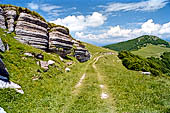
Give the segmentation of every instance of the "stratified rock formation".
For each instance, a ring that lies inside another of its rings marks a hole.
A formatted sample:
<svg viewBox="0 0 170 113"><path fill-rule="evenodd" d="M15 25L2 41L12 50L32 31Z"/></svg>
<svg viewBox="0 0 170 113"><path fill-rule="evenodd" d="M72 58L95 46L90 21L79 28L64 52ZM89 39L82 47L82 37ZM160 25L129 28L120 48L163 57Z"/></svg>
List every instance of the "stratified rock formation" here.
<svg viewBox="0 0 170 113"><path fill-rule="evenodd" d="M73 43L71 37L69 35L69 31L62 27L58 26L59 27L54 27L50 29L49 34L49 50L55 52L56 52L61 55L63 56L67 54L71 53L71 49L73 48Z"/></svg>
<svg viewBox="0 0 170 113"><path fill-rule="evenodd" d="M4 10L4 15L6 19L7 26L6 27L8 28L9 32L13 32L14 30L14 24L16 17L16 8L14 7L5 7Z"/></svg>
<svg viewBox="0 0 170 113"><path fill-rule="evenodd" d="M25 43L37 48L41 49L45 49L44 50L48 48L48 34L47 30L48 26L47 23L39 19L34 16L33 16L30 14L24 13L20 13L19 17L16 24L15 31L17 37L15 37L15 38L23 43Z"/></svg>
<svg viewBox="0 0 170 113"><path fill-rule="evenodd" d="M72 38L69 33L69 29L63 26L57 25L50 23L46 22L44 18L42 17L37 13L33 11L31 11L26 8L18 7L10 5L0 5L0 27L4 29L6 29L7 28L9 32L13 32L17 33L15 39L19 40L21 42L32 46L36 48L44 50L50 52L54 52L62 56L65 56L73 52L73 55L81 62L87 61L90 57L90 54L86 48L78 41Z"/></svg>
<svg viewBox="0 0 170 113"><path fill-rule="evenodd" d="M5 19L3 15L5 15L3 13L5 12L3 10L0 6L0 28L6 29L5 23Z"/></svg>

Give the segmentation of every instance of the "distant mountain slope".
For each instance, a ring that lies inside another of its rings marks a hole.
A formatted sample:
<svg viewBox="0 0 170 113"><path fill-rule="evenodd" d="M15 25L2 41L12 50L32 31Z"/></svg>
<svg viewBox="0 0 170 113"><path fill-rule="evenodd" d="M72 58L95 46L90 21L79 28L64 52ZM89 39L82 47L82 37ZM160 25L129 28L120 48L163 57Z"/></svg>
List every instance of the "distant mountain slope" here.
<svg viewBox="0 0 170 113"><path fill-rule="evenodd" d="M131 51L133 54L141 56L146 58L149 57L153 56L154 57L158 58L165 52L170 52L170 48L162 47L158 45L147 45L146 47L142 47L142 48L136 51Z"/></svg>
<svg viewBox="0 0 170 113"><path fill-rule="evenodd" d="M135 39L129 40L127 41L114 44L112 44L104 46L106 48L107 48L118 51L127 50L127 51L136 50L141 49L139 48L144 47L149 44L156 45L160 45L168 47L170 47L170 44L164 40L163 40L158 37L150 35L144 35Z"/></svg>

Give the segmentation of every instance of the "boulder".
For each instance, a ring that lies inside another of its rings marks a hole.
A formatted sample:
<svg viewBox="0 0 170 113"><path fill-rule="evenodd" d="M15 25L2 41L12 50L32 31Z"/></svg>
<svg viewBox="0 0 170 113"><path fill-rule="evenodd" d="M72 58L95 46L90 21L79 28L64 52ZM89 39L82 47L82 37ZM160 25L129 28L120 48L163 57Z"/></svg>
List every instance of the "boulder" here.
<svg viewBox="0 0 170 113"><path fill-rule="evenodd" d="M83 62L85 62L89 60L91 56L90 55L90 54L87 49L86 49L82 47L78 46L74 51L74 55L78 61Z"/></svg>
<svg viewBox="0 0 170 113"><path fill-rule="evenodd" d="M11 82L5 82L7 81L0 80L0 89L9 88L17 90L15 91L21 94L24 94L24 92L21 88L21 86L19 86L19 85L15 83L10 81Z"/></svg>
<svg viewBox="0 0 170 113"><path fill-rule="evenodd" d="M8 82L9 82L9 74L5 66L5 65L1 59L0 57L0 80L2 80Z"/></svg>
<svg viewBox="0 0 170 113"><path fill-rule="evenodd" d="M31 53L24 53L24 55L29 57L33 57L35 56Z"/></svg>
<svg viewBox="0 0 170 113"><path fill-rule="evenodd" d="M52 65L56 63L54 62L56 61L50 60L48 61L48 65Z"/></svg>
<svg viewBox="0 0 170 113"><path fill-rule="evenodd" d="M0 51L5 52L5 47L0 37Z"/></svg>
<svg viewBox="0 0 170 113"><path fill-rule="evenodd" d="M4 109L0 107L0 113L6 113L6 111L4 111Z"/></svg>

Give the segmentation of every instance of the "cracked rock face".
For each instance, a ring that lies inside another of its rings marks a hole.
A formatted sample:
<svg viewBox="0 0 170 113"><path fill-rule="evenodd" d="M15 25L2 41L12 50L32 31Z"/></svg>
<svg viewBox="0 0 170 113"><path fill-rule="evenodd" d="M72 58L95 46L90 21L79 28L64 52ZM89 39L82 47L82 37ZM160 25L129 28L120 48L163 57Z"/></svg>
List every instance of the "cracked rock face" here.
<svg viewBox="0 0 170 113"><path fill-rule="evenodd" d="M20 15L17 21L17 23L15 29L15 30L17 37L14 37L18 40L23 43L25 43L37 48L41 49L46 50L48 46L48 42L47 27L48 27L47 23L46 23L41 20L37 18L32 16L32 15L25 13L20 13Z"/></svg>
<svg viewBox="0 0 170 113"><path fill-rule="evenodd" d="M74 55L77 59L78 60L81 62L84 62L89 60L91 56L90 55L90 54L86 48L85 47L85 46L80 44L79 42L75 41L74 40L74 45L76 48L74 50Z"/></svg>
<svg viewBox="0 0 170 113"><path fill-rule="evenodd" d="M49 25L48 24L48 23L29 13L29 14L24 11L16 12L17 7L7 7L1 8L0 6L0 27L4 29L8 28L9 32L13 32L14 31L16 33L16 37L13 37L22 43L24 43L32 46L36 48L44 50L49 52L53 52L59 54L59 55L64 57L68 54L72 53L72 51L74 55L80 62L84 62L90 59L90 54L86 48L85 50L85 46L83 46L77 41L72 38L71 37L69 34L69 30L66 28L61 26L57 26L53 27Z"/></svg>
<svg viewBox="0 0 170 113"><path fill-rule="evenodd" d="M14 10L10 10L7 8L5 8L4 13L5 16L7 20L7 27L9 31L9 32L13 32L14 30L14 24L16 16L16 11Z"/></svg>
<svg viewBox="0 0 170 113"><path fill-rule="evenodd" d="M65 56L67 54L71 53L71 49L73 48L73 44L72 40L68 34L69 33L65 30L63 29L65 28L57 27L56 26L55 30L51 30L53 31L49 33L49 49L50 51L59 52L57 53L63 56ZM61 47L63 50L60 51Z"/></svg>
<svg viewBox="0 0 170 113"><path fill-rule="evenodd" d="M3 15L4 13L3 9L0 7L0 28L5 29L6 29L5 23L5 19Z"/></svg>

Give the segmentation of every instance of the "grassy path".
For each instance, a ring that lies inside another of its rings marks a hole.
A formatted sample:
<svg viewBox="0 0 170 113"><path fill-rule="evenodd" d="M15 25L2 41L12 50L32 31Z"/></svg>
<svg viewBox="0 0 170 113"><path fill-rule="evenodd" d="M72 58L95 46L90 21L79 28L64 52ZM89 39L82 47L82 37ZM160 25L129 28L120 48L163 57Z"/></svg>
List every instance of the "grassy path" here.
<svg viewBox="0 0 170 113"><path fill-rule="evenodd" d="M107 86L104 81L103 78L98 71L98 70L95 64L97 63L99 59L103 57L105 55L101 55L99 54L91 60L85 68L85 72L83 74L80 78L79 82L75 85L75 89L73 91L73 95L69 102L63 107L62 113L84 113L96 113L94 112L101 113L105 112L108 113L114 113L114 106L113 102L114 102L112 97L109 93L107 87Z"/></svg>
<svg viewBox="0 0 170 113"><path fill-rule="evenodd" d="M108 112L113 113L115 112L114 107L114 100L110 93L109 94L108 88L105 82L103 77L98 70L96 66L96 64L100 58L101 58L105 55L100 55L102 56L98 56L93 63L92 66L94 69L97 75L97 79L98 79L100 86L99 84L101 91L100 99L101 98L102 99L104 99L104 101L106 104L110 109L110 111ZM107 55L107 53L104 54Z"/></svg>

